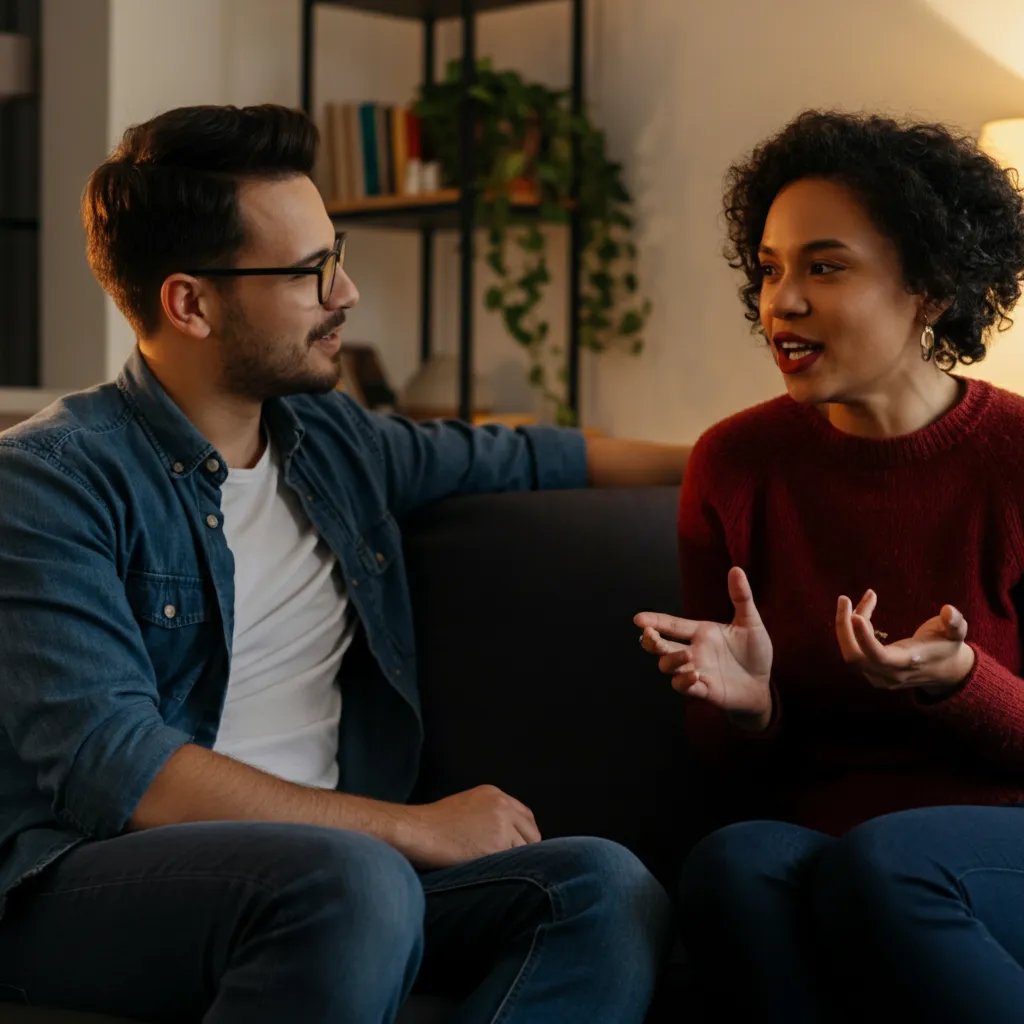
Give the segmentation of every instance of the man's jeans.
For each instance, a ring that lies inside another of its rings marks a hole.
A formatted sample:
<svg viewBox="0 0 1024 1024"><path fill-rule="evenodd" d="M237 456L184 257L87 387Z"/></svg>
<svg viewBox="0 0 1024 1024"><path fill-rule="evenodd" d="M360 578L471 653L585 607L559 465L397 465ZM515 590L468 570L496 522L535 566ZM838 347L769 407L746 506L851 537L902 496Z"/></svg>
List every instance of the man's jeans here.
<svg viewBox="0 0 1024 1024"><path fill-rule="evenodd" d="M251 823L209 823L161 828L79 846L11 896L0 930L0 999L101 1012L147 1021L255 1024L292 1020L312 1024L379 1024L392 1021L419 976L419 986L456 992L461 1005L451 1020L460 1024L594 1024L642 1022L672 935L671 913L667 894L631 853L608 841L586 838L547 841L420 876L394 849L362 834L311 826Z"/></svg>

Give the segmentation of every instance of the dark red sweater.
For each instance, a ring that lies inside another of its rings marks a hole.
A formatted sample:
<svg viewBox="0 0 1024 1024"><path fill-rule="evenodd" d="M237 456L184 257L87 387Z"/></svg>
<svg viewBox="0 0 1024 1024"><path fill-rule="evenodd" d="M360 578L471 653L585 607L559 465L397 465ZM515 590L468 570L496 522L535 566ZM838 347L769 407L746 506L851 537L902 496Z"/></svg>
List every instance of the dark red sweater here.
<svg viewBox="0 0 1024 1024"><path fill-rule="evenodd" d="M1024 570L1024 399L981 382L970 381L958 405L938 422L912 435L877 441L838 432L815 408L782 397L741 413L711 428L697 443L685 473L679 520L684 616L730 622L726 577L731 564L744 567L774 646L775 713L769 731L754 738L734 728L720 711L694 700L687 705L687 731L712 790L717 820L754 816L782 818L835 834L878 814L918 806L967 803L994 804L1024 800L1024 690L1020 624ZM844 593L856 603L868 587L879 595L872 623L892 641L906 637L949 602L967 617L977 663L965 686L947 699L932 703L919 691L889 692L875 689L841 659L834 628L837 598Z"/></svg>

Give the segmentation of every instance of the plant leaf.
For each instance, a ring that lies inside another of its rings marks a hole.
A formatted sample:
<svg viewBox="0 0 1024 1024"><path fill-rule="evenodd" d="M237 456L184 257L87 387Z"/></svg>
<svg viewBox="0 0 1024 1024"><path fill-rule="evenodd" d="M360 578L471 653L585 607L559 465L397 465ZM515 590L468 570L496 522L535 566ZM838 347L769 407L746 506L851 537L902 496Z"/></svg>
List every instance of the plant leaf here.
<svg viewBox="0 0 1024 1024"><path fill-rule="evenodd" d="M635 335L643 328L644 321L640 314L634 311L628 311L623 317L619 326L619 333L626 336Z"/></svg>

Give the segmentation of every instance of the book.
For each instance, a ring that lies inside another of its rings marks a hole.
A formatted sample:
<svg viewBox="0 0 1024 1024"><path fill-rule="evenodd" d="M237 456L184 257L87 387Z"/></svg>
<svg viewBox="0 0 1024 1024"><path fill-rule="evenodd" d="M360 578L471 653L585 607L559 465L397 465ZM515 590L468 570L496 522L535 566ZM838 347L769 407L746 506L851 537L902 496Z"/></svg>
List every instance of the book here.
<svg viewBox="0 0 1024 1024"><path fill-rule="evenodd" d="M422 132L420 119L411 109L406 115L406 168L405 193L409 195L417 195L423 191L421 178L422 164Z"/></svg>
<svg viewBox="0 0 1024 1024"><path fill-rule="evenodd" d="M375 104L374 107L377 147L378 170L380 191L379 195L389 195L393 193L390 171L389 151L390 147L388 129L387 108L381 104Z"/></svg>
<svg viewBox="0 0 1024 1024"><path fill-rule="evenodd" d="M395 189L396 193L400 195L407 194L408 141L406 120L408 115L406 107L398 106L393 110L392 137L392 143Z"/></svg>
<svg viewBox="0 0 1024 1024"><path fill-rule="evenodd" d="M347 134L347 126L345 117L344 104L335 103L329 105L331 109L331 129L333 156L332 164L333 174L332 196L337 202L350 202L352 197L350 144Z"/></svg>
<svg viewBox="0 0 1024 1024"><path fill-rule="evenodd" d="M366 186L365 163L362 143L359 107L355 104L345 103L346 143L348 147L348 158L351 171L351 178L352 190L351 199L356 202L365 199L367 194Z"/></svg>
<svg viewBox="0 0 1024 1024"><path fill-rule="evenodd" d="M376 196L381 194L379 171L379 161L376 125L376 114L375 103L362 103L359 109L361 131L360 135L363 154L363 163L365 175L365 192L367 196Z"/></svg>
<svg viewBox="0 0 1024 1024"><path fill-rule="evenodd" d="M313 180L324 199L328 201L336 198L334 193L333 174L334 147L333 142L333 104L325 103L318 127L320 138L313 175Z"/></svg>

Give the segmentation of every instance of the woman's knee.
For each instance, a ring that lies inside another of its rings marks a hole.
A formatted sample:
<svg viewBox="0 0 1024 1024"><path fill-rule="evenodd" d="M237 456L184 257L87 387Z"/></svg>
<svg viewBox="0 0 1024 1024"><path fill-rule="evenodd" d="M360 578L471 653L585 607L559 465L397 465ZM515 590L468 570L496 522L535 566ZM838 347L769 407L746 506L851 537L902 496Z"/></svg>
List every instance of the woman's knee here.
<svg viewBox="0 0 1024 1024"><path fill-rule="evenodd" d="M881 816L857 826L833 845L816 865L812 885L814 909L825 931L849 932L851 928L877 930L905 915L910 905L920 898L932 898L941 893L956 895L948 848L952 821L947 808L929 808Z"/></svg>
<svg viewBox="0 0 1024 1024"><path fill-rule="evenodd" d="M827 837L807 829L781 822L769 821L753 821L734 824L721 829L704 838L691 852L684 863L679 883L678 894L685 925L706 913L717 917L735 912L744 915L756 911L757 906L769 896L774 899L781 886L797 886L809 862L832 841Z"/></svg>

